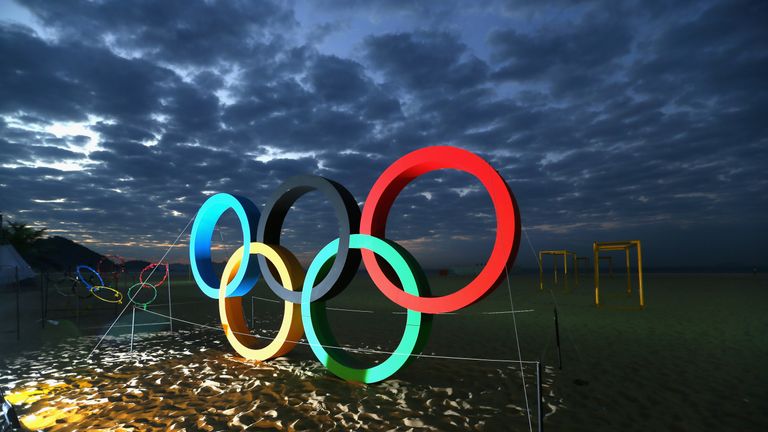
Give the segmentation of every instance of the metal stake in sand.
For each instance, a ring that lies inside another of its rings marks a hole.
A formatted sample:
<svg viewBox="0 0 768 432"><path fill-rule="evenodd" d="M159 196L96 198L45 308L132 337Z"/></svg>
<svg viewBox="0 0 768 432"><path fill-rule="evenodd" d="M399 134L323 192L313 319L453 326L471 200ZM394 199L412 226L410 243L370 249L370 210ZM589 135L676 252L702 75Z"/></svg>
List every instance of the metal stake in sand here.
<svg viewBox="0 0 768 432"><path fill-rule="evenodd" d="M40 272L40 296L41 304L40 302L41 308L41 328L45 329L44 307L45 300L44 297L44 272Z"/></svg>
<svg viewBox="0 0 768 432"><path fill-rule="evenodd" d="M538 415L537 427L539 432L543 432L543 424L544 414L542 409L543 405L542 378L542 371L541 362L537 360L536 365L536 376L537 398L537 417Z"/></svg>
<svg viewBox="0 0 768 432"><path fill-rule="evenodd" d="M173 327L172 310L171 289L171 273L169 269L168 274L167 287L168 291L169 321L170 332L173 333Z"/></svg>
<svg viewBox="0 0 768 432"><path fill-rule="evenodd" d="M18 273L18 265L15 269L15 278L17 290L16 295L16 313L17 335L17 341L20 341L20 291L21 291L19 278Z"/></svg>
<svg viewBox="0 0 768 432"><path fill-rule="evenodd" d="M131 330L130 347L130 351L128 352L132 352L133 350L134 331L135 327L135 311L136 309L135 304L132 308L132 317Z"/></svg>
<svg viewBox="0 0 768 432"><path fill-rule="evenodd" d="M526 408L529 430L532 431L531 414L527 392L527 387L525 383L525 374L524 374L522 357L516 320L514 312L512 315L515 339L520 366L520 370L524 399L526 404ZM510 310L515 311L512 295L511 285L507 266L505 266L505 273L507 282L510 305Z"/></svg>
<svg viewBox="0 0 768 432"><path fill-rule="evenodd" d="M45 283L45 291L44 302L44 319L47 323L48 307L49 292L50 278L50 274L46 272Z"/></svg>
<svg viewBox="0 0 768 432"><path fill-rule="evenodd" d="M562 362L561 351L560 336L559 327L558 312L556 306L554 309L554 320L555 328L556 342L558 361L558 366L561 371L562 369Z"/></svg>

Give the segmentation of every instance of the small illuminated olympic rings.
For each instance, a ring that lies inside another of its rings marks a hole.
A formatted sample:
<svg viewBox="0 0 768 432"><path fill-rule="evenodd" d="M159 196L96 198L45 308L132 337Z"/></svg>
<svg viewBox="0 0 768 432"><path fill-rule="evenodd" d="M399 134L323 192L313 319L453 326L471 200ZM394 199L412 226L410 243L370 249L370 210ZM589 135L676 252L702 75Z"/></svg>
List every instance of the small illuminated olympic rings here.
<svg viewBox="0 0 768 432"><path fill-rule="evenodd" d="M501 175L482 158L466 150L447 146L426 147L405 155L386 169L373 186L361 213L356 201L349 191L336 182L317 176L304 175L289 179L268 199L262 216L254 203L243 197L220 193L209 197L199 209L192 228L189 249L192 274L198 286L206 295L219 301L220 318L228 340L235 350L245 358L262 361L288 353L304 333L314 354L329 371L346 380L371 383L386 379L410 361L426 343L431 326L431 315L455 311L475 303L495 289L516 257L520 238L520 216L513 194ZM386 219L397 196L413 179L429 172L443 169L459 170L475 176L488 191L496 214L496 233L493 249L486 265L472 281L452 294L432 297L423 271L418 263L404 248L385 238ZM398 346L386 360L370 368L358 368L352 365L348 354L337 345L325 315L325 302L343 290L357 273L361 259L375 284L387 298L407 310L406 326ZM339 225L339 237L321 249L312 261L305 275L294 255L279 245L281 228L288 210L304 193L317 190L332 202ZM283 321L277 335L267 346L258 348L243 315L242 296L249 292L262 274L269 289L285 301ZM214 273L211 257L211 238L218 220L226 210L233 210L239 221L243 236L243 244L229 259L220 280ZM378 260L386 261L403 288L396 286L382 270Z"/></svg>
<svg viewBox="0 0 768 432"><path fill-rule="evenodd" d="M158 294L157 288L167 281L169 274L169 268L168 263L153 263L143 268L139 276L139 282L129 288L127 294L131 302L144 309L156 299ZM93 296L100 300L105 302L122 304L123 296L121 292L114 288L106 286L99 272L88 266L84 265L79 265L76 269L76 279L73 285L72 292L82 298ZM155 284L150 283L144 280L144 273L162 265L165 269L165 272L161 280ZM83 271L90 271L98 280L98 284L90 283L83 275ZM81 283L88 289L88 293L84 296L76 293L77 282ZM145 290L152 290L151 297L145 300L138 300L139 292L145 292ZM99 263L100 264L104 261L104 257ZM109 295L103 293L108 291Z"/></svg>

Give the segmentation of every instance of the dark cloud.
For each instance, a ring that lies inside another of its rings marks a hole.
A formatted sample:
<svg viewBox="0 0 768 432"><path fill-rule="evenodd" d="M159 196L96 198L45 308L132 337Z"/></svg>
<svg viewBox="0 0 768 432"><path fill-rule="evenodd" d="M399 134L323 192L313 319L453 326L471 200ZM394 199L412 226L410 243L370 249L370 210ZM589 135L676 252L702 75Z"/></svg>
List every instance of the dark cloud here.
<svg viewBox="0 0 768 432"><path fill-rule="evenodd" d="M418 92L434 90L447 91L458 91L483 84L487 77L488 69L485 63L473 56L467 51L467 47L452 34L440 32L419 32L372 36L366 39L365 44L367 58L374 68L386 75L388 79L403 86L410 91Z"/></svg>
<svg viewBox="0 0 768 432"><path fill-rule="evenodd" d="M136 142L151 141L155 136L151 131L134 125L99 122L92 127L93 130L99 132L106 140L126 140Z"/></svg>
<svg viewBox="0 0 768 432"><path fill-rule="evenodd" d="M572 73L587 72L603 67L607 63L628 53L631 38L627 28L619 22L596 22L598 23L586 22L568 32L546 36L522 34L513 29L502 30L491 33L489 40L494 50L494 60L504 64L494 74L496 78L516 80L542 80L547 78L547 74L555 71Z"/></svg>
<svg viewBox="0 0 768 432"><path fill-rule="evenodd" d="M712 5L693 17L687 17L679 25L668 28L649 44L647 55L638 59L630 75L634 90L642 94L663 95L674 105L701 112L720 109L731 111L734 107L751 108L766 102L765 78L768 74L768 50L762 42L768 39L768 30L761 23L768 19L768 6L760 2L734 1ZM713 108L713 103L721 106Z"/></svg>
<svg viewBox="0 0 768 432"><path fill-rule="evenodd" d="M38 0L24 0L20 2L27 7L47 25L55 29L65 38L98 44L106 43L124 50L135 51L148 58L166 62L208 67L215 66L220 62L236 61L252 54L259 45L269 42L275 35L269 31L276 27L288 31L295 23L292 12L273 2L267 1L254 2L242 1L213 2L176 0L157 2L149 0L126 2L113 1L95 2L85 0L54 4Z"/></svg>
<svg viewBox="0 0 768 432"><path fill-rule="evenodd" d="M60 60L63 54L50 48L48 44L36 37L30 30L14 26L4 26L0 31L0 50L2 50L0 57L0 78L4 84L0 89L0 110L5 113L23 112L44 117L51 116L64 120L76 120L85 118L84 110L75 102L83 96L81 88L75 83L68 79L65 72L57 73L47 68L48 62Z"/></svg>
<svg viewBox="0 0 768 432"><path fill-rule="evenodd" d="M151 113L163 111L160 99L176 78L172 72L140 59L131 60L117 56L108 49L81 45L77 43L58 42L48 43L26 30L15 27L3 27L0 31L1 42L0 47L0 76L4 83L0 92L0 110L4 113L22 113L60 121L83 121L91 114L128 120L138 120L148 118Z"/></svg>
<svg viewBox="0 0 768 432"><path fill-rule="evenodd" d="M425 4L327 1L306 8L381 19L381 26L361 34L355 20L299 22L290 7L272 2L22 2L40 21L45 35L18 24L0 24L0 210L14 218L42 224L100 250L151 259L161 254L211 192L228 192L249 196L261 207L279 183L296 174L317 173L341 182L362 204L378 175L400 155L426 145L451 144L467 148L487 158L511 184L535 247L573 248L587 254L592 240L642 237L657 265L694 262L705 254L684 247L712 237L712 248L737 247L723 232L744 236L744 248L764 257L761 235L768 212L768 131L764 117L768 63L766 6L758 2L627 2L608 6L595 2L480 2L471 7L472 27L465 23L467 10L456 3ZM388 221L388 235L406 245L429 267L474 262L488 255L495 225L491 203L477 180L464 173L447 171L420 176L399 195ZM337 232L332 211L319 194L308 194L290 211L284 239L305 261ZM240 239L234 220L226 216L219 234L231 251ZM320 41L332 50L337 33L355 39L351 55L322 51ZM530 251L521 252L524 264L533 265ZM707 263L726 262L713 252ZM171 258L184 260L183 250Z"/></svg>
<svg viewBox="0 0 768 432"><path fill-rule="evenodd" d="M348 104L356 102L368 91L369 83L362 66L353 61L339 58L334 56L321 56L314 62L310 71L310 81L315 93L325 102L336 104Z"/></svg>

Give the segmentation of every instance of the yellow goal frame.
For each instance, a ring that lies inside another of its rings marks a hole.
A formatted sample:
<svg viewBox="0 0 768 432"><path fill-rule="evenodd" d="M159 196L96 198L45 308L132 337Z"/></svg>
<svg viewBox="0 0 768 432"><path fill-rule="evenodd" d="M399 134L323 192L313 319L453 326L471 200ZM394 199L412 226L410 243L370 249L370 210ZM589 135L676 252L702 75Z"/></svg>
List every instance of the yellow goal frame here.
<svg viewBox="0 0 768 432"><path fill-rule="evenodd" d="M574 269L575 267L578 272L576 261L576 253L566 250L543 250L539 252L539 274L540 290L543 290L543 256L548 255L553 256L553 261L554 283L558 284L557 269L557 256L563 256L563 263L564 273L563 278L565 281L567 288L568 265L567 263L569 255L572 256Z"/></svg>
<svg viewBox="0 0 768 432"><path fill-rule="evenodd" d="M630 241L593 242L594 264L595 298L595 305L600 307L599 288L599 262L601 258L600 251L624 251L626 264L627 276L627 294L631 296L632 290L630 260L630 249L634 247L637 252L637 262L638 282L639 300L641 309L645 307L643 285L642 258L642 249L640 240L628 240Z"/></svg>
<svg viewBox="0 0 768 432"><path fill-rule="evenodd" d="M580 261L584 261L585 264L584 267L586 269L589 263L590 258L586 256L576 256L574 259L574 276L576 280L576 284L579 285Z"/></svg>

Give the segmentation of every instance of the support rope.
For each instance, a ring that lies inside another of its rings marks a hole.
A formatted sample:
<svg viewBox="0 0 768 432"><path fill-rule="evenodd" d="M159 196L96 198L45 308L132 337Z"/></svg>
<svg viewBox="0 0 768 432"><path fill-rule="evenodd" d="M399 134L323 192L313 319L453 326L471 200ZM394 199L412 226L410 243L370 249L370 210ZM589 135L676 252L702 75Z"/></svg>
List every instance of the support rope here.
<svg viewBox="0 0 768 432"><path fill-rule="evenodd" d="M578 347L574 341L567 326L563 326L565 331L566 335L574 348L578 359L581 364L582 358ZM529 245L530 249L539 265L540 269L543 263L539 260L531 241L525 228L523 228L523 232ZM559 309L559 305L557 301L553 290L550 287L548 290L552 299L555 308ZM548 341L547 346L548 346L550 341Z"/></svg>
<svg viewBox="0 0 768 432"><path fill-rule="evenodd" d="M407 356L426 358L487 362L521 364L535 364L535 361L529 361L509 359L487 358L453 356L429 354L402 353L341 345L336 346L332 345L312 344L301 338L301 340L290 340L287 342L293 342L300 345L311 346L321 346L325 348L330 348L343 349L358 353L367 354L381 354ZM170 317L155 311L140 309L137 310L190 325L216 331L224 332L224 329L175 317ZM271 337L256 335L250 333L232 332L236 334L253 337L270 341L276 339Z"/></svg>
<svg viewBox="0 0 768 432"><path fill-rule="evenodd" d="M522 382L524 398L526 406L527 418L530 432L532 432L531 412L528 399L527 390L523 368L521 350L519 341L518 330L516 322L516 314L512 313L516 347L517 347L518 359L520 359L520 371ZM510 303L510 309L514 311L514 306L510 281L507 267L505 264L505 270Z"/></svg>
<svg viewBox="0 0 768 432"><path fill-rule="evenodd" d="M521 313L534 312L534 309L527 309L525 310L514 310L494 311L470 313L443 313L439 315L493 315L504 314ZM407 314L407 312L399 311L383 311L356 309L333 307L327 307L326 309L346 312L365 313L380 313L403 314ZM251 296L252 299L274 303L283 303L284 301L255 296Z"/></svg>

